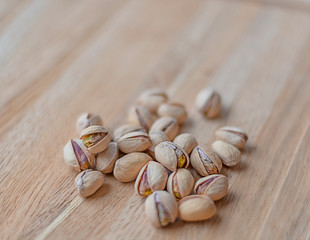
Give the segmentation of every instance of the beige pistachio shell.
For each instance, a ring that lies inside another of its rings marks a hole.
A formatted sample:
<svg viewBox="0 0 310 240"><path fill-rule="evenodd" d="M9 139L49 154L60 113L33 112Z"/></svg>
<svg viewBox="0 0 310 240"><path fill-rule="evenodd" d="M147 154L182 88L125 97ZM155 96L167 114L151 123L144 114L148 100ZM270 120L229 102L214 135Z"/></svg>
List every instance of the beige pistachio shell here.
<svg viewBox="0 0 310 240"><path fill-rule="evenodd" d="M137 194L143 196L147 196L151 194L153 192L157 190L163 190L166 186L167 181L168 177L168 174L166 170L160 163L153 161L149 161L140 171L136 179L134 187Z"/></svg>
<svg viewBox="0 0 310 240"><path fill-rule="evenodd" d="M233 166L239 163L241 159L241 153L238 148L230 144L220 140L216 140L218 141L213 142L212 147L215 152L219 155L221 160L224 165L229 166Z"/></svg>
<svg viewBox="0 0 310 240"><path fill-rule="evenodd" d="M209 118L213 118L217 116L220 112L221 106L221 99L219 94L215 91L211 89L202 89L198 94L196 98L196 105L197 109L207 117Z"/></svg>
<svg viewBox="0 0 310 240"><path fill-rule="evenodd" d="M76 169L82 171L92 167L94 163L95 155L89 152L80 139L73 139L69 141L68 141L64 148L64 160L67 165L71 166Z"/></svg>
<svg viewBox="0 0 310 240"><path fill-rule="evenodd" d="M195 147L192 152L190 158L191 163L194 169L202 176L207 176L213 174L219 173L220 172L222 168L222 164L221 160L217 154L212 149L212 148L206 145L200 145L196 147Z"/></svg>
<svg viewBox="0 0 310 240"><path fill-rule="evenodd" d="M118 142L120 150L125 153L137 152L141 152L147 150L151 145L151 141L147 133L139 131L137 132L131 132L124 135L120 138Z"/></svg>
<svg viewBox="0 0 310 240"><path fill-rule="evenodd" d="M127 154L120 158L116 161L113 173L115 178L120 181L123 182L129 182L135 180L140 170L147 162L152 160L152 158L148 155L144 153L138 152L134 152L136 153L131 153Z"/></svg>
<svg viewBox="0 0 310 240"><path fill-rule="evenodd" d="M77 119L76 126L77 130L79 133L84 129L90 126L95 125L101 125L102 127L103 123L101 117L98 115L90 113L84 113Z"/></svg>
<svg viewBox="0 0 310 240"><path fill-rule="evenodd" d="M155 147L155 156L157 161L167 168L172 171L174 171L178 168L187 168L189 164L189 159L188 155L185 150L184 150L176 144L168 141L166 141L159 144Z"/></svg>
<svg viewBox="0 0 310 240"><path fill-rule="evenodd" d="M159 227L167 226L170 223L174 223L178 215L178 210L177 203L175 199L172 195L165 191L156 191L149 196L148 196L145 202L145 211L147 218L154 226Z"/></svg>
<svg viewBox="0 0 310 240"><path fill-rule="evenodd" d="M183 104L177 103L164 103L160 105L157 111L157 115L161 117L169 116L174 118L179 122L177 123L182 124L187 118L187 113L185 108Z"/></svg>
<svg viewBox="0 0 310 240"><path fill-rule="evenodd" d="M155 117L146 107L142 106L135 106L130 109L128 115L128 119L129 123L136 125L140 125L141 126L147 130L149 129L155 120Z"/></svg>
<svg viewBox="0 0 310 240"><path fill-rule="evenodd" d="M190 154L193 149L198 145L198 143L196 139L192 134L188 133L182 133L175 137L174 141L173 142L180 146L182 148L189 154Z"/></svg>
<svg viewBox="0 0 310 240"><path fill-rule="evenodd" d="M228 189L228 179L226 176L219 174L215 174L199 179L196 183L194 189L195 193L199 195L206 195L210 197L213 201L216 201L221 199L227 195Z"/></svg>
<svg viewBox="0 0 310 240"><path fill-rule="evenodd" d="M151 142L152 145L148 148L147 153L154 159L155 159L155 155L154 150L156 146L160 143L165 141L169 141L168 137L166 135L163 131L159 131L151 133L149 135Z"/></svg>
<svg viewBox="0 0 310 240"><path fill-rule="evenodd" d="M124 135L131 132L135 132L139 131L146 132L146 131L142 126L130 124L126 124L117 128L114 132L113 137L114 135L113 139L115 142L119 142L117 141Z"/></svg>
<svg viewBox="0 0 310 240"><path fill-rule="evenodd" d="M189 222L206 220L210 218L215 215L216 211L216 208L212 199L207 196L203 195L190 195L180 200L178 204L179 214L179 218L184 221L188 221Z"/></svg>
<svg viewBox="0 0 310 240"><path fill-rule="evenodd" d="M118 144L115 142L110 142L106 150L100 153L96 156L96 160L95 165L97 170L101 171L103 173L109 173L113 172L113 170L114 166L119 154Z"/></svg>
<svg viewBox="0 0 310 240"><path fill-rule="evenodd" d="M94 171L90 169L89 169L82 172L76 177L75 181L76 187L79 193L82 197L87 197L95 193L102 185L104 181L104 175L99 171Z"/></svg>
<svg viewBox="0 0 310 240"><path fill-rule="evenodd" d="M219 128L215 133L216 138L219 140L221 140L233 145L238 148L240 149L244 147L247 141L248 137L244 130L241 129L236 127L226 126L225 127Z"/></svg>
<svg viewBox="0 0 310 240"><path fill-rule="evenodd" d="M168 96L167 96L166 92L160 89L150 89L145 91L144 91L141 95L139 99L139 103L147 108L152 112L156 113L157 110L160 105L168 100Z"/></svg>
<svg viewBox="0 0 310 240"><path fill-rule="evenodd" d="M189 170L183 168L181 168L172 173L171 173L168 179L167 186L167 191L173 195L177 200L179 200L189 195L190 195L194 185L194 179L192 175Z"/></svg>
<svg viewBox="0 0 310 240"><path fill-rule="evenodd" d="M170 141L172 141L178 133L179 131L179 125L176 119L172 117L161 117L154 122L150 129L149 133L157 132L158 131L162 131L166 134Z"/></svg>
<svg viewBox="0 0 310 240"><path fill-rule="evenodd" d="M112 137L108 130L101 126L95 125L89 127L85 129L81 132L80 138L85 146L86 146L88 151L95 154L104 151L108 146L108 145L112 139Z"/></svg>

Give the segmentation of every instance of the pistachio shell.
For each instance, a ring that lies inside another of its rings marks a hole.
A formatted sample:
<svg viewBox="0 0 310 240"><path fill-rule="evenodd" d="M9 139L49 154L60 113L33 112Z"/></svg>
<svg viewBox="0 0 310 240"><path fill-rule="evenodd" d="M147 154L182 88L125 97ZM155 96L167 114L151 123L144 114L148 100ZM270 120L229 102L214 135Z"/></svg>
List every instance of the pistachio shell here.
<svg viewBox="0 0 310 240"><path fill-rule="evenodd" d="M110 142L106 150L100 153L96 156L96 169L102 172L103 173L109 173L113 172L114 165L118 157L119 153L118 144L115 142Z"/></svg>
<svg viewBox="0 0 310 240"><path fill-rule="evenodd" d="M221 108L221 99L219 94L215 91L211 89L202 89L198 94L196 98L196 106L200 112L202 112L206 117L213 118L217 116L218 116L219 113Z"/></svg>
<svg viewBox="0 0 310 240"><path fill-rule="evenodd" d="M136 193L142 196L147 196L151 194L153 192L157 190L163 190L166 186L167 181L168 177L168 174L166 170L160 163L153 161L149 161L140 171L137 178L136 177L135 188Z"/></svg>
<svg viewBox="0 0 310 240"><path fill-rule="evenodd" d="M173 223L176 219L178 215L178 210L177 203L173 196L167 192L165 191L156 191L149 196L148 197L145 202L145 210L147 218L154 226L159 227L166 226L170 223Z"/></svg>
<svg viewBox="0 0 310 240"><path fill-rule="evenodd" d="M188 133L183 133L177 136L176 137L173 142L178 145L182 148L189 154L190 154L193 149L198 145L198 143L196 139L192 134Z"/></svg>
<svg viewBox="0 0 310 240"><path fill-rule="evenodd" d="M148 148L147 153L154 159L155 159L155 155L154 150L156 146L160 143L164 141L169 141L168 137L166 135L163 131L158 131L156 132L150 133L149 135L152 145Z"/></svg>
<svg viewBox="0 0 310 240"><path fill-rule="evenodd" d="M181 124L185 121L187 117L187 113L185 108L184 105L183 105L179 103L164 103L160 105L157 111L157 115L161 117L169 116L174 118L179 122L177 123Z"/></svg>
<svg viewBox="0 0 310 240"><path fill-rule="evenodd" d="M230 144L231 144L240 149L244 147L247 141L248 137L244 130L234 127L228 126L218 129L215 133L215 135L218 140L222 140Z"/></svg>
<svg viewBox="0 0 310 240"><path fill-rule="evenodd" d="M114 136L113 140L116 142L118 142L119 138L126 134L131 132L135 132L139 131L146 132L146 131L142 126L130 124L126 124L119 127L115 130L113 136Z"/></svg>
<svg viewBox="0 0 310 240"><path fill-rule="evenodd" d="M120 181L123 182L129 182L135 180L140 170L147 162L152 160L152 158L148 155L144 153L136 152L135 153L131 153L127 154L120 158L116 161L113 173L115 178Z"/></svg>
<svg viewBox="0 0 310 240"><path fill-rule="evenodd" d="M94 171L90 169L89 169L80 173L75 179L76 187L79 193L82 197L87 197L95 193L102 185L104 181L104 175L99 171Z"/></svg>
<svg viewBox="0 0 310 240"><path fill-rule="evenodd" d="M179 200L190 194L193 188L194 184L194 179L192 175L189 170L183 168L181 168L172 173L171 173L168 179L167 186L167 191L173 195L177 200Z"/></svg>
<svg viewBox="0 0 310 240"><path fill-rule="evenodd" d="M150 128L155 119L155 117L146 107L142 106L135 106L130 109L128 115L128 119L129 123L136 125L140 125L141 126L147 130Z"/></svg>
<svg viewBox="0 0 310 240"><path fill-rule="evenodd" d="M218 141L213 142L212 147L215 152L220 156L220 160L221 159L223 164L227 166L233 166L240 162L241 158L241 154L238 148L230 144L220 140L216 140Z"/></svg>
<svg viewBox="0 0 310 240"><path fill-rule="evenodd" d="M79 133L84 129L90 126L95 125L103 125L103 123L101 117L98 115L97 115L90 113L84 113L77 119L76 126L77 130Z"/></svg>
<svg viewBox="0 0 310 240"><path fill-rule="evenodd" d="M176 119L172 117L161 117L154 122L150 129L149 133L152 133L157 131L161 131L165 132L165 133L169 139L170 140L172 141L178 133L179 129L179 125Z"/></svg>
<svg viewBox="0 0 310 240"><path fill-rule="evenodd" d="M221 199L227 195L228 189L228 179L226 176L219 174L215 174L199 179L196 183L194 189L195 193L201 195L206 195L210 197L213 201L216 201Z"/></svg>
<svg viewBox="0 0 310 240"><path fill-rule="evenodd" d="M118 142L120 150L125 153L138 152L144 151L148 149L151 145L151 141L147 133L138 131L139 132L131 132L124 135L120 138Z"/></svg>
<svg viewBox="0 0 310 240"><path fill-rule="evenodd" d="M215 174L220 172L222 168L222 163L218 155L213 151L211 147L209 147L206 145L200 145L196 147L195 147L192 152L190 158L191 163L194 169L202 176L206 176L211 174Z"/></svg>
<svg viewBox="0 0 310 240"><path fill-rule="evenodd" d="M207 196L203 195L190 195L180 200L178 204L179 212L179 216L181 220L186 221L192 222L193 221L197 221L206 220L214 216L215 212L216 212L216 208L213 201Z"/></svg>
<svg viewBox="0 0 310 240"><path fill-rule="evenodd" d="M151 89L144 91L141 95L138 102L141 104L150 110L150 111L155 113L160 105L165 102L166 102L168 98L167 93L160 89Z"/></svg>

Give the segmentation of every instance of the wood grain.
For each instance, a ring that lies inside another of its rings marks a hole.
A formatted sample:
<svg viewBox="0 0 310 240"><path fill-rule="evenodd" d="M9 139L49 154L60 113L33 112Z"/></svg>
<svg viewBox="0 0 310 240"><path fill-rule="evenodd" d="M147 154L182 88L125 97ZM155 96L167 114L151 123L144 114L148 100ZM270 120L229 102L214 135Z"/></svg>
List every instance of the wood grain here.
<svg viewBox="0 0 310 240"><path fill-rule="evenodd" d="M0 157L0 239L206 239L288 239L310 239L310 176L309 153L310 131L310 2L268 0L262 2L247 0L173 1L113 1L105 0L75 1L28 0L24 1L4 1L0 6ZM127 108L135 103L138 94L148 87L160 87L167 90L172 100L181 102L187 107L189 118L182 127L182 132L192 132L200 143L212 143L215 129L224 125L235 125L247 130L250 139L242 154L242 161L237 167L222 170L228 176L230 184L229 195L217 203L217 215L208 221L193 223L184 223L178 220L175 224L163 229L152 228L144 216L143 200L134 193L132 183L122 184L108 174L104 184L97 193L86 199L79 198L73 184L76 173L63 165L62 150L67 140L76 136L75 123L76 117L84 111L96 112L103 117L105 126L112 130L125 121ZM197 92L205 86L213 87L221 93L223 104L221 116L214 120L208 120L199 115L193 105Z"/></svg>

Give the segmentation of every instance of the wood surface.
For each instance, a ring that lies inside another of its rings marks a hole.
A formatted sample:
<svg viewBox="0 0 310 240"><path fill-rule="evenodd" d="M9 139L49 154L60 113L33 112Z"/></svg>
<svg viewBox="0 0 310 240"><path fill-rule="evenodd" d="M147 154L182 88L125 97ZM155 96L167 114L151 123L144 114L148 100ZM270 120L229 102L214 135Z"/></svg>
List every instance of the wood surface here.
<svg viewBox="0 0 310 240"><path fill-rule="evenodd" d="M310 53L310 3L305 1L252 0L220 0L200 1L178 0L165 1L123 0L66 0L3 0L0 4L0 233L0 239L236 239L310 239ZM128 107L133 105L138 95L148 87L159 87L167 90L172 101L179 101L185 105L190 116L182 128L182 132L192 132L200 143L213 143L215 129L224 125L233 125L245 129L250 138L242 154L242 161L238 166L224 170L230 181L229 195L217 203L217 215L208 221L193 223L184 223L180 221L166 228L158 229L151 226L144 214L143 199L134 193L133 183L122 184L108 174L104 184L96 194L86 199L80 197L74 187L75 172L63 164L63 147L69 139L77 136L75 125L76 118L85 111L97 113L102 116L105 126L112 130L125 122ZM204 119L194 108L195 97L199 90L207 86L219 90L223 100L223 109L220 117L213 120Z"/></svg>

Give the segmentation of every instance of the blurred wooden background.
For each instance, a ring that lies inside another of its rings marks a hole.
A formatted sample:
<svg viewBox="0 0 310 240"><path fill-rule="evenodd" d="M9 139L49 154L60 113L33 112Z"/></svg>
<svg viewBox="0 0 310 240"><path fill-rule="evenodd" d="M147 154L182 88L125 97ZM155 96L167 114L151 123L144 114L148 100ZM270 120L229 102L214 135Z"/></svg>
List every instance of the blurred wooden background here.
<svg viewBox="0 0 310 240"><path fill-rule="evenodd" d="M161 1L87 0L1 0L0 8L0 239L229 239L310 239L310 69L310 3L305 1L256 0L221 0L199 1L181 0ZM182 132L189 131L196 135L200 143L211 143L214 139L213 133L219 126L228 125L238 126L248 131L249 141L242 154L242 164L226 171L230 181L230 191L228 196L217 203L218 214L209 221L194 223L184 223L180 221L164 229L153 228L144 217L143 200L134 193L133 183L123 184L108 175L102 188L92 197L85 199L80 198L74 188L73 182L76 174L64 165L62 157L64 144L71 138L77 136L75 125L76 118L85 111L95 112L103 117L105 126L112 130L124 122L128 106L133 104L138 94L148 87L160 87L167 90L172 100L185 103L190 117L183 127ZM197 92L206 85L217 89L222 95L224 107L220 118L213 120L206 120L197 113L193 104Z"/></svg>

